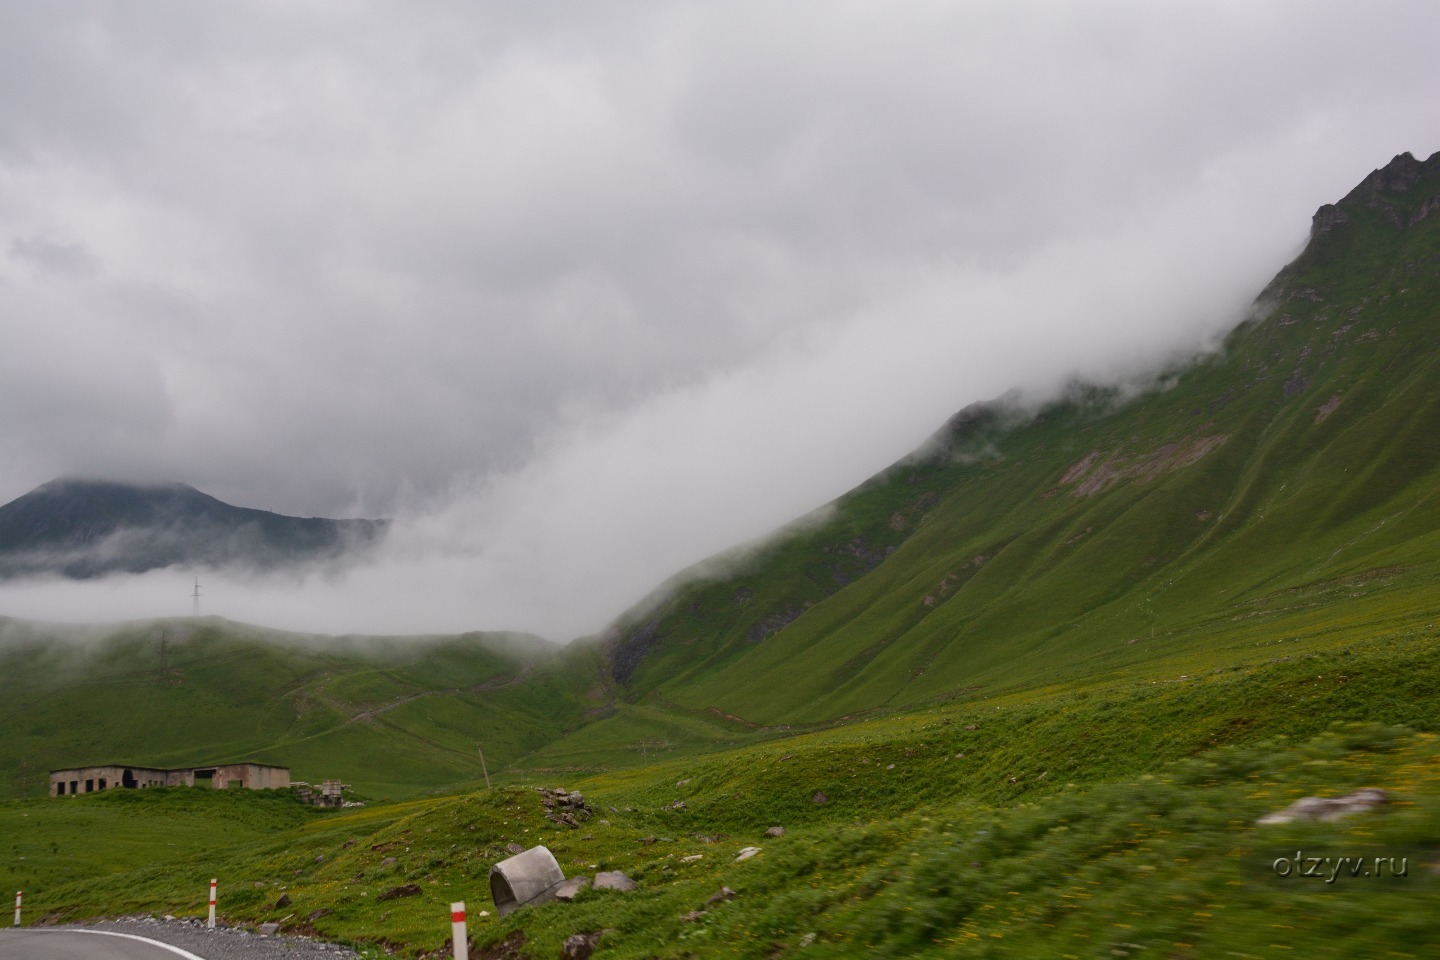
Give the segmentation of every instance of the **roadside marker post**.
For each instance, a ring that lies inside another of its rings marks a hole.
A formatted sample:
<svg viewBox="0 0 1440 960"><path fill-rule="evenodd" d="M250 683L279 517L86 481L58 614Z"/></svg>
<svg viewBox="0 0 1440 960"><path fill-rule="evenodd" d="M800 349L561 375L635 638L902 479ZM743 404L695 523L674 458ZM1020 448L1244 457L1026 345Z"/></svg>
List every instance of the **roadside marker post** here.
<svg viewBox="0 0 1440 960"><path fill-rule="evenodd" d="M207 927L214 930L216 923L216 900L217 880L212 878L210 882L209 895L209 907Z"/></svg>
<svg viewBox="0 0 1440 960"><path fill-rule="evenodd" d="M452 934L452 940L454 960L468 960L468 942L466 930L465 905L463 901L451 904Z"/></svg>
<svg viewBox="0 0 1440 960"><path fill-rule="evenodd" d="M17 891L15 903L14 926L21 926L21 921L22 891Z"/></svg>

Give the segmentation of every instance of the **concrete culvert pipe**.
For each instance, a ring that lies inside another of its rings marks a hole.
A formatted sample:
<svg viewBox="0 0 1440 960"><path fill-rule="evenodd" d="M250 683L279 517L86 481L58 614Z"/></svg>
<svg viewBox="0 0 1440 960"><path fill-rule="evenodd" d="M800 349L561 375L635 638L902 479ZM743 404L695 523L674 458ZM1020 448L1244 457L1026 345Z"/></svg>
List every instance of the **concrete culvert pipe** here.
<svg viewBox="0 0 1440 960"><path fill-rule="evenodd" d="M498 914L502 917L521 907L543 903L550 899L555 889L565 878L553 854L544 846L536 846L494 865L490 872L490 888Z"/></svg>

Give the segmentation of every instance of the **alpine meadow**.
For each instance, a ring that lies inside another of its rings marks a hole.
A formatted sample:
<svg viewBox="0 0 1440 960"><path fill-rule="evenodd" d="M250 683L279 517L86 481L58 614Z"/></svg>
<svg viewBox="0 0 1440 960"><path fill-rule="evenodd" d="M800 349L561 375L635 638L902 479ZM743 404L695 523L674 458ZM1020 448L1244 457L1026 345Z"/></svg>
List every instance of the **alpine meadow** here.
<svg viewBox="0 0 1440 960"><path fill-rule="evenodd" d="M561 646L521 632L416 637L310 636L207 617L94 625L0 622L0 830L4 881L25 892L27 923L59 924L117 915L204 916L207 878L220 877L223 920L352 943L368 956L449 957L449 903L469 902L471 957L556 957L580 933L596 957L1422 957L1440 955L1440 153L1423 160L1402 153L1314 217L1309 243L1257 296L1250 314L1213 351L1134 384L1073 383L1057 400L1014 394L957 412L914 454L775 534L678 573L600 634ZM47 797L49 769L116 762L169 766L234 760L286 765L299 780L341 779L358 806L310 808L285 792L162 788ZM597 889L497 916L488 881L495 863L543 843L569 877L621 870L635 890ZM1369 789L1382 801L1346 816L1305 814L1317 803ZM563 816L552 791L584 794Z"/></svg>

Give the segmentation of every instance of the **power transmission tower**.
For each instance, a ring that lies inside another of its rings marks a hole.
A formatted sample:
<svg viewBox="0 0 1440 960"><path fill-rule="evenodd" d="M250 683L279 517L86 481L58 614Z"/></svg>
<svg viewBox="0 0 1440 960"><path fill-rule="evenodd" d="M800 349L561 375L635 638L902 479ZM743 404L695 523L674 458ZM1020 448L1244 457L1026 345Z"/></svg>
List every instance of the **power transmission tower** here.
<svg viewBox="0 0 1440 960"><path fill-rule="evenodd" d="M193 600L193 616L197 619L200 615L200 599L202 595L200 586L197 575L192 596Z"/></svg>

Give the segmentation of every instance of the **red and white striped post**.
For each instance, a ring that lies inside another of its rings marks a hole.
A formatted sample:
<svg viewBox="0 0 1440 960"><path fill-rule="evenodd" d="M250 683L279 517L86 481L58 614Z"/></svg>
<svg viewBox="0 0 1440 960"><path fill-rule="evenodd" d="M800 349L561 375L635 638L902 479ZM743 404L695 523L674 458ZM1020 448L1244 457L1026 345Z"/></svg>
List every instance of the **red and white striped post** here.
<svg viewBox="0 0 1440 960"><path fill-rule="evenodd" d="M15 903L14 926L21 926L21 920L22 891L17 891L16 896Z"/></svg>
<svg viewBox="0 0 1440 960"><path fill-rule="evenodd" d="M207 927L214 930L216 923L216 902L217 880L212 878L209 889L209 907Z"/></svg>
<svg viewBox="0 0 1440 960"><path fill-rule="evenodd" d="M454 960L468 960L468 942L466 928L465 905L463 901L451 904L452 934L452 940Z"/></svg>

